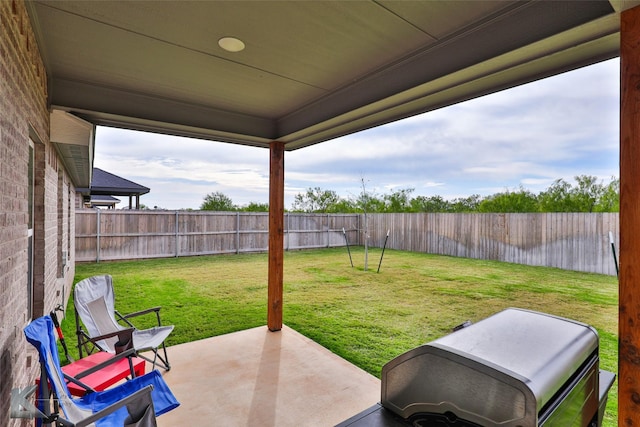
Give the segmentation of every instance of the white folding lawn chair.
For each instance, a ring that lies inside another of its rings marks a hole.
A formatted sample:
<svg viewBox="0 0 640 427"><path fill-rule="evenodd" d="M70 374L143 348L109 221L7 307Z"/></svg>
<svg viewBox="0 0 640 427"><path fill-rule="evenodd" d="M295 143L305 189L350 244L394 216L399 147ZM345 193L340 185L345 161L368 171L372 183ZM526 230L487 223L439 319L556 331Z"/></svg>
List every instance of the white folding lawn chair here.
<svg viewBox="0 0 640 427"><path fill-rule="evenodd" d="M114 354L124 349L131 347L131 343L127 343L120 341L115 337L104 339L102 335L133 328L132 339L132 344L137 356L144 358L153 364L153 370L157 364L169 371L170 367L164 342L175 326L162 326L160 318L160 307L155 307L133 313L122 315L115 309L113 284L111 275L101 275L87 278L77 283L74 289L74 300L79 351L82 358L83 347L90 353L90 343L102 350ZM157 320L157 326L147 329L139 330L128 320L134 317L155 312ZM139 353L149 350L153 351L153 360ZM126 323L126 327L117 322L122 321ZM84 325L86 332L82 327L80 319ZM162 354L158 351L162 348Z"/></svg>

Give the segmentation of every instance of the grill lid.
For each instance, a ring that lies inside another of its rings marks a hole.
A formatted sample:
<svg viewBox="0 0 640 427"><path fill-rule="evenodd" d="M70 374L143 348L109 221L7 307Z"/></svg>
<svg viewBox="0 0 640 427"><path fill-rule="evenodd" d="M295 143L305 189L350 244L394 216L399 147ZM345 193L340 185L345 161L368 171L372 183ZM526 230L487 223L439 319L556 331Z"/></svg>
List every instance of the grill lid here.
<svg viewBox="0 0 640 427"><path fill-rule="evenodd" d="M598 339L596 331L588 325L542 313L518 309L507 309L477 323L401 355L386 364L382 370L382 405L405 419L420 413L446 414L485 426L536 425L539 411L555 397L571 377L589 360L597 359Z"/></svg>

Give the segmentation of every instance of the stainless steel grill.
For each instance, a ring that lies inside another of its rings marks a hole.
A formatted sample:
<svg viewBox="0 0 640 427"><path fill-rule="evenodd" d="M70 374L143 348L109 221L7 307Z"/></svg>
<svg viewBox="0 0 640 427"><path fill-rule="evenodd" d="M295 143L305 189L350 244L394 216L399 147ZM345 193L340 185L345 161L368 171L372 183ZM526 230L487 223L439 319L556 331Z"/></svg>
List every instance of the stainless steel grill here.
<svg viewBox="0 0 640 427"><path fill-rule="evenodd" d="M541 313L518 309L507 309L488 318L398 356L383 367L381 382L381 403L343 422L340 426L373 426L502 427L583 427L600 425L608 391L614 379L613 374L599 370L598 333L588 325Z"/></svg>

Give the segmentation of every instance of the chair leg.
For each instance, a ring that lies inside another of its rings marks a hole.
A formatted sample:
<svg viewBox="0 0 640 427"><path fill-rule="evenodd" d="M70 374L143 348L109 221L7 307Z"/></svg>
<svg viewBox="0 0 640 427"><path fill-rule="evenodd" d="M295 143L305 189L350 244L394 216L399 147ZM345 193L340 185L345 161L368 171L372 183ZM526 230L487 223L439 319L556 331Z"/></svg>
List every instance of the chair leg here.
<svg viewBox="0 0 640 427"><path fill-rule="evenodd" d="M159 353L159 348L152 349L154 355L153 359L150 358L138 353L136 356L144 359L152 364L152 369L155 369L156 365L158 365L167 371L169 371L171 368L167 357L166 348L164 348L164 344L162 344L164 353L165 354L164 359Z"/></svg>
<svg viewBox="0 0 640 427"><path fill-rule="evenodd" d="M168 361L168 357L166 347L164 341L162 344L162 347L164 355L164 359L161 357L160 356L161 361L165 364L166 368L167 371L171 369L170 365Z"/></svg>

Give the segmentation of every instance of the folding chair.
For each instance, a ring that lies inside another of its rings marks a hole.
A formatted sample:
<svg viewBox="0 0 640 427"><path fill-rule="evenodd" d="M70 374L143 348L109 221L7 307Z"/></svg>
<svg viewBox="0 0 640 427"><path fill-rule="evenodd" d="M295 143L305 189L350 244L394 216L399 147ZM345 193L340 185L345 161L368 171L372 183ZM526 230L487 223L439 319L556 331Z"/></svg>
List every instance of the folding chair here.
<svg viewBox="0 0 640 427"><path fill-rule="evenodd" d="M114 307L114 293L111 275L101 275L84 279L76 284L74 290L74 298L79 352L81 357L83 346L89 353L88 344L93 344L102 350L114 354L124 344L112 337L104 340L104 335L127 328L119 324L118 320L126 323L129 327L134 328L132 340L132 344L137 356L144 358L153 364L152 370L158 364L166 370L171 370L164 342L175 326L162 326L160 318L160 306L125 315L120 314ZM155 312L157 320L157 326L142 330L136 329L129 319L138 316ZM148 350L153 351L153 360L139 353ZM80 319L87 330L82 329ZM158 353L161 347L163 354Z"/></svg>
<svg viewBox="0 0 640 427"><path fill-rule="evenodd" d="M40 391L38 405L42 413L47 416L44 423L53 423L58 426L80 427L92 425L99 426L125 426L148 427L156 426L155 417L175 408L180 405L157 370L123 383L105 391L90 393L80 398L72 398L66 385L60 365L51 316L44 316L31 322L24 330L26 338L38 351L41 365ZM54 395L54 411L51 415L49 400L49 385Z"/></svg>

